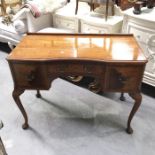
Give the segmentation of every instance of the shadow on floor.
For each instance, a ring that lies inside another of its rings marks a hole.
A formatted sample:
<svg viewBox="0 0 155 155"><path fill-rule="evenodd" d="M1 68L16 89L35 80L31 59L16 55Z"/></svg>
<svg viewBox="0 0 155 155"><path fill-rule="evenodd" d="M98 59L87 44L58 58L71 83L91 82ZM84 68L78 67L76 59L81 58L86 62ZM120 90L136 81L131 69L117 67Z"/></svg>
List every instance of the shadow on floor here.
<svg viewBox="0 0 155 155"><path fill-rule="evenodd" d="M142 83L142 85L141 89L142 93L143 93L151 97L155 98L155 87L151 86L147 84Z"/></svg>

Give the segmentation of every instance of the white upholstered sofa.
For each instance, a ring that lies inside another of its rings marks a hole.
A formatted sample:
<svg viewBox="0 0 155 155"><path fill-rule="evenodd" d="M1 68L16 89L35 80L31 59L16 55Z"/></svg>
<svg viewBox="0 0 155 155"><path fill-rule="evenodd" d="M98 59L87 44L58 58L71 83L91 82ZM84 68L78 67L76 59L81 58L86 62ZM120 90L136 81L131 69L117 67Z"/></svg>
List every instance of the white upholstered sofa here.
<svg viewBox="0 0 155 155"><path fill-rule="evenodd" d="M7 44L11 47L9 48L13 48L14 45L17 45L23 36L24 35L28 32L36 32L46 27L51 27L52 25L52 17L50 13L41 16L37 18L33 17L33 16L28 8L22 8L13 18L13 23L12 23L9 25L3 24L2 21L2 17L0 17L0 42L9 43Z"/></svg>
<svg viewBox="0 0 155 155"><path fill-rule="evenodd" d="M58 10L58 12L63 12L61 13L65 16L68 16L69 14L69 17L76 18L79 16L81 16L89 12L90 12L90 6L85 2L79 2L79 6L80 8L77 15L75 15L76 0L70 0L70 2L65 4L64 6L50 13L42 15L39 17L35 18L32 14L30 10L31 9L25 8L21 9L14 17L13 19L14 23L15 30L20 33L31 32L37 32L45 28L52 28L55 26L53 22L54 20L53 18L56 16L52 15ZM67 28L66 29L67 31Z"/></svg>
<svg viewBox="0 0 155 155"><path fill-rule="evenodd" d="M13 17L13 23L9 25L6 25L2 23L2 17L0 17L0 42L5 42L9 44L10 48L13 48L14 45L17 45L23 36L24 34L25 36L27 32L65 32L69 32L71 31L59 28L53 28L53 12L51 13L44 14L39 17L35 18L32 14L31 10L28 8L23 8L17 12ZM75 12L75 5L76 1L74 0L70 0L70 3L67 4L67 0L66 1L66 3L62 8L66 6L67 6L66 9L74 14L73 12ZM88 10L87 13L89 10L89 8L87 6L86 8L82 10Z"/></svg>
<svg viewBox="0 0 155 155"><path fill-rule="evenodd" d="M27 32L38 32L38 31L48 27L52 27L52 13L48 13L44 14L39 17L35 18L32 14L31 10L29 8L23 7L25 8L20 9L13 17L12 21L14 22L8 25L2 23L2 17L0 17L0 42L5 42L9 44L10 48L13 48L14 45L18 44L21 39L24 36L22 35L26 35ZM67 4L67 1L67 0L66 1L66 3L63 4L62 7ZM64 0L60 0L62 1Z"/></svg>
<svg viewBox="0 0 155 155"><path fill-rule="evenodd" d="M46 27L51 27L52 25L52 14L50 13L43 15L37 18L34 17L30 11L30 9L28 8L24 8L22 9L14 16L13 21L13 25L16 31L20 33L31 32L36 32Z"/></svg>

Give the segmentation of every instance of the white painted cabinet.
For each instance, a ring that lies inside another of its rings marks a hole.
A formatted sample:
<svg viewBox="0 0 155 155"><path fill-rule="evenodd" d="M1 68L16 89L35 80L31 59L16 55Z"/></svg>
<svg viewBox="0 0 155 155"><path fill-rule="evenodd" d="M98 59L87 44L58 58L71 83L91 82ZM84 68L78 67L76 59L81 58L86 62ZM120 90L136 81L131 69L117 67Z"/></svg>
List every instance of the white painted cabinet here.
<svg viewBox="0 0 155 155"><path fill-rule="evenodd" d="M68 3L66 6L61 9L57 10L53 15L53 26L56 28L67 29L77 33L97 33L101 34L108 33L120 33L122 28L123 18L123 17L120 12L120 11L116 6L115 9L115 16L113 16L109 15L107 21L105 21L105 17L104 13L105 13L104 9L102 7L96 8L96 12L90 12L90 8L87 3L81 2L79 8L78 13L79 14L75 15L75 3L71 2L73 3Z"/></svg>
<svg viewBox="0 0 155 155"><path fill-rule="evenodd" d="M85 16L89 11L90 13L90 8L88 4L84 2L79 2L79 9L77 15L75 15L75 13L76 1L71 1L71 2L67 4L67 5L60 9L59 9L53 13L53 26L56 28L64 29L72 31L72 32L79 33L80 29L80 16Z"/></svg>
<svg viewBox="0 0 155 155"><path fill-rule="evenodd" d="M123 18L122 16L110 16L106 22L104 17L96 16L96 17L91 14L89 14L81 18L80 23L81 21L81 31L79 32L84 33L97 33L101 34L108 33L120 33L121 31L122 26Z"/></svg>
<svg viewBox="0 0 155 155"><path fill-rule="evenodd" d="M75 16L73 17L69 16L65 16L61 14L57 13L56 13L54 14L53 15L53 26L56 28L64 29L69 30L73 32L77 32L75 33L79 32L79 19Z"/></svg>
<svg viewBox="0 0 155 155"><path fill-rule="evenodd" d="M122 30L123 33L133 33L140 46L143 50L145 54L148 59L148 62L145 69L144 75L143 82L153 86L155 86L155 68L154 70L155 62L155 55L154 57L155 51L153 51L150 53L148 49L149 49L148 41L150 36L155 35L155 8L151 9L144 8L142 9L142 13L138 15L133 14L133 8L130 9L126 10L124 13L123 25Z"/></svg>

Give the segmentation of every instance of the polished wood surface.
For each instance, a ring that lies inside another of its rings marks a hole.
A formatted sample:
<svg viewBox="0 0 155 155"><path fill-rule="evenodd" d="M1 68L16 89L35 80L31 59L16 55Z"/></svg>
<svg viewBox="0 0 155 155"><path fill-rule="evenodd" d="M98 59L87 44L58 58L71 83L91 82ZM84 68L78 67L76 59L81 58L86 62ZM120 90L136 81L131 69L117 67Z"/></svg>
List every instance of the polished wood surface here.
<svg viewBox="0 0 155 155"><path fill-rule="evenodd" d="M145 67L147 61L142 51L136 41L132 35L111 35L67 34L29 34L23 38L23 39L11 53L7 58L11 71L14 83L13 97L22 114L24 118L24 122L23 127L25 129L29 127L28 121L28 117L19 97L25 90L29 89L33 90L37 90L37 97L41 97L39 90L47 90L51 87L51 83L54 79L58 77L73 76L90 76L95 78L93 88L95 88L95 85L100 87L102 91L111 92L119 92L123 93L126 92L136 101L129 115L127 125L127 133L132 133L133 131L131 127L131 121L133 118L141 103L142 97L140 92L141 84Z"/></svg>
<svg viewBox="0 0 155 155"><path fill-rule="evenodd" d="M42 60L47 59L51 60L56 59L72 59L72 60L76 59L87 60L110 61L119 61L123 60L128 61L145 61L145 56L144 56L142 51L132 35L79 35L74 35L68 34L62 35L54 34L50 35L42 34L35 34L33 35L29 35L24 37L20 43L17 48L15 48L9 56L8 59L11 60L37 60L41 59Z"/></svg>

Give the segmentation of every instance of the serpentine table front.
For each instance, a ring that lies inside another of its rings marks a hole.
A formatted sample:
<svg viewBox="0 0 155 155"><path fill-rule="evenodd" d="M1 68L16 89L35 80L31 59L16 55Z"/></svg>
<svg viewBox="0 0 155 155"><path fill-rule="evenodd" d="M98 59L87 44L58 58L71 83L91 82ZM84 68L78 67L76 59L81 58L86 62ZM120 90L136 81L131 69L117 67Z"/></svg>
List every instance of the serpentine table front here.
<svg viewBox="0 0 155 155"><path fill-rule="evenodd" d="M136 112L140 106L142 97L140 91L141 84L146 62L147 61L142 51L138 45L133 35L115 35L83 34L36 34L35 33L26 35L17 46L10 54L7 59L10 67L14 83L13 97L23 116L25 121L23 125L23 129L28 128L28 118L25 110L21 102L19 97L26 89L33 90L37 90L37 96L41 98L39 90L48 90L50 87L53 80L58 77L65 76L90 76L94 77L101 87L103 91L110 92L127 92L135 101L134 105L129 115L126 132L131 134L133 131L130 124L133 117Z"/></svg>

